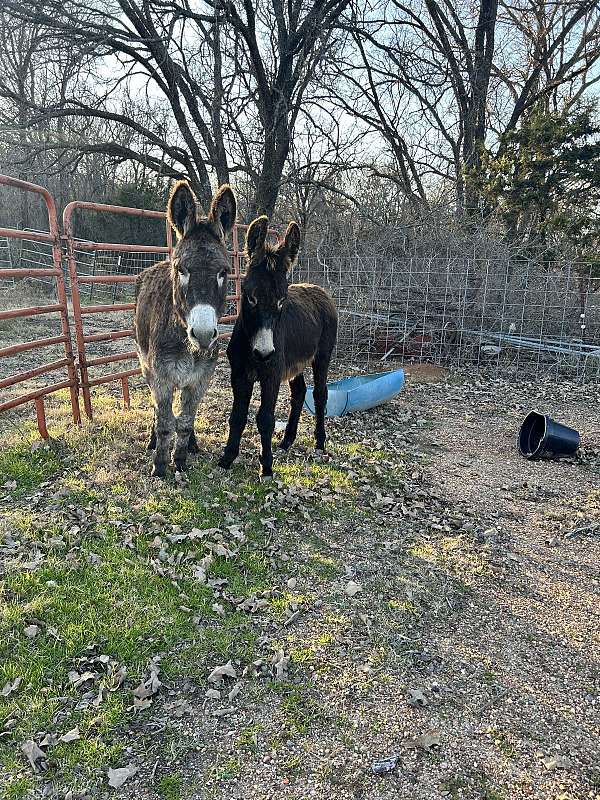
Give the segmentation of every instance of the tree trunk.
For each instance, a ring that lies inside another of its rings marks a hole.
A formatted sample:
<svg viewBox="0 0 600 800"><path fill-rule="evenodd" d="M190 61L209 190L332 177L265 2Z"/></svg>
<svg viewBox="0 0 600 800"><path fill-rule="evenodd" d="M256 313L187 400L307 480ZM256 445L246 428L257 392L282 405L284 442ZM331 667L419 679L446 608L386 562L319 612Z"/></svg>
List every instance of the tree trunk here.
<svg viewBox="0 0 600 800"><path fill-rule="evenodd" d="M290 134L286 112L280 112L277 120L272 127L266 125L265 140L265 147L261 166L261 170L250 213L254 216L264 214L269 217L273 215L277 201L283 173L290 147Z"/></svg>

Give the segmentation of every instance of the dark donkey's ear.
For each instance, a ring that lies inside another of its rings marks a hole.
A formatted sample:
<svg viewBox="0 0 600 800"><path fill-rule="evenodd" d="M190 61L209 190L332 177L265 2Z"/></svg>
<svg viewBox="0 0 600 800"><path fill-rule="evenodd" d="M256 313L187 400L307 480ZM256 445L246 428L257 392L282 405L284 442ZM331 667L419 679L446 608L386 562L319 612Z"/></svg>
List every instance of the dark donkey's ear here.
<svg viewBox="0 0 600 800"><path fill-rule="evenodd" d="M236 221L237 207L237 202L234 192L228 184L223 184L218 190L213 198L208 216L208 221L212 224L220 227L224 235L228 234L232 229Z"/></svg>
<svg viewBox="0 0 600 800"><path fill-rule="evenodd" d="M179 237L183 237L196 221L197 217L197 200L190 188L188 182L183 180L177 182L173 187L167 205L167 215L169 223L177 233Z"/></svg>
<svg viewBox="0 0 600 800"><path fill-rule="evenodd" d="M259 263L265 258L265 242L268 230L268 226L269 222L267 216L263 215L254 220L250 225L247 231L246 238L246 252L250 260L250 265Z"/></svg>
<svg viewBox="0 0 600 800"><path fill-rule="evenodd" d="M283 244L288 256L290 260L290 267L295 261L299 252L301 236L300 228L297 222L290 222L286 231Z"/></svg>

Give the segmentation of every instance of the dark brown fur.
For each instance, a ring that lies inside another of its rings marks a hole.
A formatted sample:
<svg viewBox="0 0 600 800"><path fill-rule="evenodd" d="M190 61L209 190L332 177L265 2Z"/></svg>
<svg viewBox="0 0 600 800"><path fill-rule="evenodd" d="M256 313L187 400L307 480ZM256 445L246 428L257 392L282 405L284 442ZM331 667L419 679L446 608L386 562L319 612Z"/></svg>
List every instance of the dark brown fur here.
<svg viewBox="0 0 600 800"><path fill-rule="evenodd" d="M325 450L324 414L327 400L327 373L337 333L337 313L332 299L322 288L311 284L288 285L287 272L296 260L299 247L300 233L296 223L290 223L283 241L275 246L265 243L269 220L265 216L253 221L248 231L246 243L247 274L243 287L241 312L236 323L227 351L230 364L234 402L229 421L230 432L227 445L219 464L225 468L229 467L238 455L241 436L246 425L249 403L254 383L259 380L261 388L261 405L256 418L261 437L261 473L264 478L272 476L272 436L274 428L274 410L281 381L288 380L291 392L291 412L280 447L287 450L296 438L298 423L306 392L303 370L310 364L313 370L316 419L315 435L317 449Z"/></svg>

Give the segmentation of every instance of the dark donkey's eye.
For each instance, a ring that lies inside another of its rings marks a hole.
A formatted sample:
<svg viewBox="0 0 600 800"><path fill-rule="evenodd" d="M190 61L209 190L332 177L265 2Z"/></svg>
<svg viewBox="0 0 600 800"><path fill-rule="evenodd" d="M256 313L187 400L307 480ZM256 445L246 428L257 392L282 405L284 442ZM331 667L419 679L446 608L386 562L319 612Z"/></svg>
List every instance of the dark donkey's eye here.
<svg viewBox="0 0 600 800"><path fill-rule="evenodd" d="M257 305L257 298L253 295L248 295L247 298L250 305L254 307L255 306Z"/></svg>
<svg viewBox="0 0 600 800"><path fill-rule="evenodd" d="M223 269L218 273L217 278L218 283L219 287L221 287L228 274L228 270L227 269Z"/></svg>
<svg viewBox="0 0 600 800"><path fill-rule="evenodd" d="M285 299L286 298L280 298L277 303L277 306L278 310L281 310L283 306Z"/></svg>

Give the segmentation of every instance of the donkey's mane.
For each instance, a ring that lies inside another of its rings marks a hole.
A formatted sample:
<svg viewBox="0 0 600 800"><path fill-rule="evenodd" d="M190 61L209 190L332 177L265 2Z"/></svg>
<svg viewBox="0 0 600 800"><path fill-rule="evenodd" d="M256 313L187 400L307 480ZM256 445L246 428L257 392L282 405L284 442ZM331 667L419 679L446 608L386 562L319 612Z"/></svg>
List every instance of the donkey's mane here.
<svg viewBox="0 0 600 800"><path fill-rule="evenodd" d="M275 243L265 241L263 253L250 255L246 250L246 255L248 258L250 268L256 267L266 261L266 269L270 271L275 271L279 265L279 259L281 255L280 249L282 245L282 241L280 240ZM283 258L281 264L281 268L287 271L293 260L288 255Z"/></svg>

